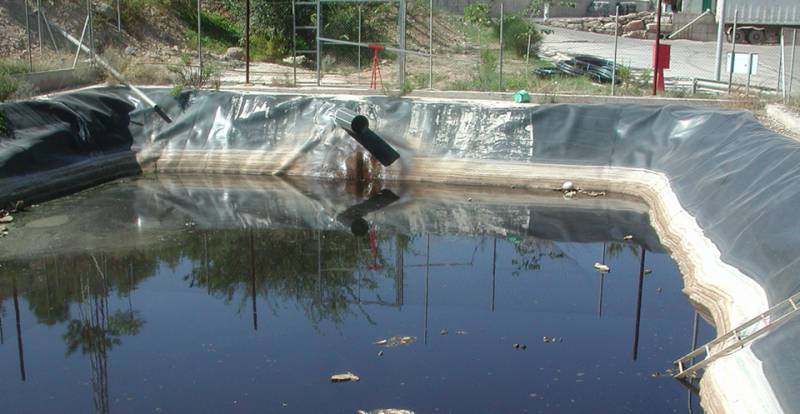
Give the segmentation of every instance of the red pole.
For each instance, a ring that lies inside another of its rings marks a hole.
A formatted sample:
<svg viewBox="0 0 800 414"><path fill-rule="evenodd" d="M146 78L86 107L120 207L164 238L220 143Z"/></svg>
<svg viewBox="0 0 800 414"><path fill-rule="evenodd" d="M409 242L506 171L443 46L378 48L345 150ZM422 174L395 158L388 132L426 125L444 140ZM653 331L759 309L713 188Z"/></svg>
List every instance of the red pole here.
<svg viewBox="0 0 800 414"><path fill-rule="evenodd" d="M250 83L250 0L246 0L246 18L245 43L246 65L246 76L245 83L248 84Z"/></svg>
<svg viewBox="0 0 800 414"><path fill-rule="evenodd" d="M659 77L663 75L660 62L660 46L661 26L661 22L662 0L658 0L657 6L656 29L655 49L654 54L654 61L653 84L653 90L652 95L655 96L657 95L657 89L659 81L658 82Z"/></svg>

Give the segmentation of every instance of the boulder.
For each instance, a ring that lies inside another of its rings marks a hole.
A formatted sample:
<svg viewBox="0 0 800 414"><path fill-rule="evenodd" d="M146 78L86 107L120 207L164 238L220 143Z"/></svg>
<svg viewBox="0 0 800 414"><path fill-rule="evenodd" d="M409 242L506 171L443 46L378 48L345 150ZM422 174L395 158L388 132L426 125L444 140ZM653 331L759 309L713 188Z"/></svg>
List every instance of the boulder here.
<svg viewBox="0 0 800 414"><path fill-rule="evenodd" d="M616 24L612 22L610 23L605 23L603 26L604 29L609 31L613 33L614 30L616 26Z"/></svg>
<svg viewBox="0 0 800 414"><path fill-rule="evenodd" d="M240 47L229 47L224 55L224 59L233 60L242 60L244 57L244 49Z"/></svg>
<svg viewBox="0 0 800 414"><path fill-rule="evenodd" d="M644 30L634 30L636 31L631 31L623 34L623 37L627 37L637 39L646 39L647 37L647 32Z"/></svg>
<svg viewBox="0 0 800 414"><path fill-rule="evenodd" d="M644 21L640 20L634 20L626 24L623 28L623 32L626 33L637 31L641 31L645 30L645 25Z"/></svg>

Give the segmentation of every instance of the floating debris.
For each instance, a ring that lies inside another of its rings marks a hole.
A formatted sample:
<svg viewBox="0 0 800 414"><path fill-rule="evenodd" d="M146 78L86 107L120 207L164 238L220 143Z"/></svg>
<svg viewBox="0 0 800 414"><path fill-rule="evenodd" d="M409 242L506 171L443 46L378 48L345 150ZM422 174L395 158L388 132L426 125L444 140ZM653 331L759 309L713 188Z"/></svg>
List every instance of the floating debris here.
<svg viewBox="0 0 800 414"><path fill-rule="evenodd" d="M448 333L447 329L442 329L439 334L442 335L447 335Z"/></svg>
<svg viewBox="0 0 800 414"><path fill-rule="evenodd" d="M593 266L596 271L603 273L608 273L610 272L610 268L607 265L596 262Z"/></svg>
<svg viewBox="0 0 800 414"><path fill-rule="evenodd" d="M596 197L605 196L607 192L603 191L581 191L581 193L582 193L589 196L590 197Z"/></svg>
<svg viewBox="0 0 800 414"><path fill-rule="evenodd" d="M625 235L623 238L623 240L628 241L633 239L633 236L631 235Z"/></svg>
<svg viewBox="0 0 800 414"><path fill-rule="evenodd" d="M388 348L411 344L411 343L415 342L417 338L413 336L394 336L389 338L384 339L374 342L375 345L386 347Z"/></svg>
<svg viewBox="0 0 800 414"><path fill-rule="evenodd" d="M332 382L356 382L360 380L360 378L356 375L351 372L345 372L347 373L336 374L331 376L330 378Z"/></svg>
<svg viewBox="0 0 800 414"><path fill-rule="evenodd" d="M412 411L403 409L398 409L391 408L387 409L378 409L367 411L362 410L358 410L357 414L416 414Z"/></svg>
<svg viewBox="0 0 800 414"><path fill-rule="evenodd" d="M645 269L644 272L645 275L648 275L652 273L653 272L652 269Z"/></svg>
<svg viewBox="0 0 800 414"><path fill-rule="evenodd" d="M382 357L384 353L383 351L379 351L377 355L380 357Z"/></svg>
<svg viewBox="0 0 800 414"><path fill-rule="evenodd" d="M563 342L563 338L551 337L543 336L543 343L559 343Z"/></svg>
<svg viewBox="0 0 800 414"><path fill-rule="evenodd" d="M658 287L657 289L657 293L662 293L662 291L663 291L661 287Z"/></svg>
<svg viewBox="0 0 800 414"><path fill-rule="evenodd" d="M527 345L525 344L514 343L512 346L514 347L512 348L525 350L527 349Z"/></svg>
<svg viewBox="0 0 800 414"><path fill-rule="evenodd" d="M458 335L467 335L468 333L467 331L461 330L457 330L455 333Z"/></svg>

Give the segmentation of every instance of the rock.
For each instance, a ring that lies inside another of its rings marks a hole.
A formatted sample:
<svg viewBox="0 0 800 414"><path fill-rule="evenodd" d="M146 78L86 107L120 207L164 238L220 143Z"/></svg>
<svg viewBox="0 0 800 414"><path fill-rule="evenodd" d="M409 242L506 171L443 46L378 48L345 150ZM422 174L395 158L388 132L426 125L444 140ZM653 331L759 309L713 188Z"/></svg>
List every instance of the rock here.
<svg viewBox="0 0 800 414"><path fill-rule="evenodd" d="M603 273L608 273L610 272L610 268L607 265L596 262L593 266L596 271Z"/></svg>
<svg viewBox="0 0 800 414"><path fill-rule="evenodd" d="M645 25L644 21L640 20L633 20L624 26L623 27L623 33L628 33L636 31L642 31L645 29Z"/></svg>
<svg viewBox="0 0 800 414"><path fill-rule="evenodd" d="M360 378L356 375L351 372L347 372L345 373L332 375L330 378L332 382L356 382L360 380Z"/></svg>
<svg viewBox="0 0 800 414"><path fill-rule="evenodd" d="M392 337L374 342L375 345L386 347L388 348L411 344L416 341L416 337L412 336L394 336Z"/></svg>
<svg viewBox="0 0 800 414"><path fill-rule="evenodd" d="M301 65L305 63L307 59L305 55L301 55L294 57L290 56L283 59L282 60L283 63L291 65L296 60L296 64Z"/></svg>
<svg viewBox="0 0 800 414"><path fill-rule="evenodd" d="M231 60L242 60L244 57L244 49L240 47L229 47L224 55L224 59Z"/></svg>
<svg viewBox="0 0 800 414"><path fill-rule="evenodd" d="M644 30L636 30L638 31L633 31L626 33L623 34L623 37L625 37L637 39L646 39L647 37L647 32Z"/></svg>
<svg viewBox="0 0 800 414"><path fill-rule="evenodd" d="M447 335L448 333L447 329L443 329L440 331L440 335Z"/></svg>
<svg viewBox="0 0 800 414"><path fill-rule="evenodd" d="M616 26L616 23L610 22L612 23L607 23L603 25L603 28L612 32L613 32Z"/></svg>
<svg viewBox="0 0 800 414"><path fill-rule="evenodd" d="M116 26L116 21L117 17L116 10L110 5L103 2L99 2L94 4L93 12L97 14L102 16L108 20L114 21Z"/></svg>
<svg viewBox="0 0 800 414"><path fill-rule="evenodd" d="M13 222L13 216L9 215L5 215L5 216L0 217L0 223L9 223Z"/></svg>

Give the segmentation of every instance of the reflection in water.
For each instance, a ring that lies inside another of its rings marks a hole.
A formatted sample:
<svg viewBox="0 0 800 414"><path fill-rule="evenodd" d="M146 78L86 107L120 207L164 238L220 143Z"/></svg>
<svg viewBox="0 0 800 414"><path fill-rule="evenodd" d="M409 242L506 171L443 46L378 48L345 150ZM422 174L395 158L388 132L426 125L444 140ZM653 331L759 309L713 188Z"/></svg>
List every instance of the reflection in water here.
<svg viewBox="0 0 800 414"><path fill-rule="evenodd" d="M298 225L222 227L186 226L178 232L155 233L149 244L127 249L95 247L87 252L58 253L31 259L6 260L0 274L0 310L8 298L14 307L21 379L26 380L21 323L24 319L38 349L67 354L67 361L88 361L94 410L98 413L151 411L163 405L179 410L231 411L223 402L237 401L243 411L319 412L335 403L333 411L351 412L398 404L424 413L445 406L452 412L519 412L525 409L585 411L593 407L634 411L650 408L655 397L669 412L687 403L673 383L641 381L667 366L670 359L685 352L683 339L691 335L677 319L691 316L674 266L661 254L647 255L648 266L675 279L658 279L671 295L650 293L644 283L645 249L637 245L612 241L573 242L573 232L560 232L576 219L542 221L548 234L569 234L558 241L535 237L531 220L522 228L495 228L482 232L434 231L454 224L451 215L437 219L413 217L407 221L433 231L410 232L387 225L385 216L373 215L369 238L354 236L345 225L335 229ZM38 381L10 381L0 374L0 385L9 390L11 408L32 406L24 391L46 392L42 382L56 374L37 365L27 373ZM409 334L422 336L422 343L390 350L376 362L374 339ZM332 388L327 380L331 371L356 370L363 379L357 386ZM41 402L40 411L88 411L88 406L64 398ZM599 257L613 264L614 273L598 275L590 266ZM71 376L57 383L68 393L83 394ZM631 321L635 324L633 363L627 353ZM511 344L526 341L531 350L510 353ZM564 342L541 343L542 336L566 337ZM164 206L155 212L165 223L171 220ZM444 401L440 395L462 395L458 401ZM0 346L0 368L9 358ZM646 315L662 315L641 323L643 306ZM198 218L182 216L181 221L203 222ZM42 341L57 334L61 343ZM699 409L689 396L689 412ZM234 329L241 318L247 331ZM438 396L425 391L440 388ZM522 213L531 217L529 205Z"/></svg>

